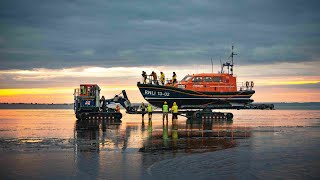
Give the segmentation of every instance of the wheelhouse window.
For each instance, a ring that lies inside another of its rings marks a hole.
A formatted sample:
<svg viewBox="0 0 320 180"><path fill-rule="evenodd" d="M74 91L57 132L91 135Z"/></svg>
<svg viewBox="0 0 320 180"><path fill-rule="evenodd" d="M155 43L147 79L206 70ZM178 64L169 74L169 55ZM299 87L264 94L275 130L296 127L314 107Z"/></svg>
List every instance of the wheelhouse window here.
<svg viewBox="0 0 320 180"><path fill-rule="evenodd" d="M201 77L194 77L192 80L192 82L202 82L203 78Z"/></svg>
<svg viewBox="0 0 320 180"><path fill-rule="evenodd" d="M212 82L212 77L204 77L204 82Z"/></svg>
<svg viewBox="0 0 320 180"><path fill-rule="evenodd" d="M81 85L80 88L80 95L83 96L94 96L95 94L95 87L91 85Z"/></svg>
<svg viewBox="0 0 320 180"><path fill-rule="evenodd" d="M80 94L83 95L87 94L87 90L86 86L80 86Z"/></svg>
<svg viewBox="0 0 320 180"><path fill-rule="evenodd" d="M213 76L213 81L216 82L222 82L222 77L218 76L214 77Z"/></svg>
<svg viewBox="0 0 320 180"><path fill-rule="evenodd" d="M180 81L185 81L185 82L189 81L192 77L193 76L187 75Z"/></svg>
<svg viewBox="0 0 320 180"><path fill-rule="evenodd" d="M93 88L94 87L90 86L88 88L88 94L89 96L93 96L94 92L93 94Z"/></svg>

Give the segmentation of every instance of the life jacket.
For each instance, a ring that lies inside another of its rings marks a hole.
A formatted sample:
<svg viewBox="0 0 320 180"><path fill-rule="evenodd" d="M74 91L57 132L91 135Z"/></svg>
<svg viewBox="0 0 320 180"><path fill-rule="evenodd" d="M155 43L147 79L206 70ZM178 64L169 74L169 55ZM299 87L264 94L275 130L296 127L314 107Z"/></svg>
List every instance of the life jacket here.
<svg viewBox="0 0 320 180"><path fill-rule="evenodd" d="M169 111L168 105L166 103L164 106L163 104L163 109L162 109L164 113L168 113Z"/></svg>
<svg viewBox="0 0 320 180"><path fill-rule="evenodd" d="M175 75L172 76L172 81L176 81L177 76Z"/></svg>
<svg viewBox="0 0 320 180"><path fill-rule="evenodd" d="M165 80L165 76L163 72L160 77L160 80L164 82Z"/></svg>
<svg viewBox="0 0 320 180"><path fill-rule="evenodd" d="M178 113L178 106L175 104L173 104L172 109L172 113Z"/></svg>

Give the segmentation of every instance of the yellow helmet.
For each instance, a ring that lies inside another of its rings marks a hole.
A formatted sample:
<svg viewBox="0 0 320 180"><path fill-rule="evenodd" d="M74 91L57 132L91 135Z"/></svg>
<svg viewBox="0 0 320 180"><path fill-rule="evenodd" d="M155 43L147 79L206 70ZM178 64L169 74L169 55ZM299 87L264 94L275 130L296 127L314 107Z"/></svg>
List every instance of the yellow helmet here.
<svg viewBox="0 0 320 180"><path fill-rule="evenodd" d="M165 104L167 104L166 100L164 103Z"/></svg>
<svg viewBox="0 0 320 180"><path fill-rule="evenodd" d="M175 101L173 104L173 105L177 105Z"/></svg>

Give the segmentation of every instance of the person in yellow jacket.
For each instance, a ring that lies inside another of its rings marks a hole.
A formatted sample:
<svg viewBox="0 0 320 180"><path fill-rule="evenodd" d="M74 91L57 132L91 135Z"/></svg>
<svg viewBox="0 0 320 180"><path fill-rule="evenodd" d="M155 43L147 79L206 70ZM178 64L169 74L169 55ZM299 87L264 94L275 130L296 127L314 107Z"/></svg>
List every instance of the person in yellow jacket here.
<svg viewBox="0 0 320 180"><path fill-rule="evenodd" d="M142 114L142 119L144 119L144 115L146 114L145 108L146 110L146 108L143 102L142 102L140 106L140 107Z"/></svg>
<svg viewBox="0 0 320 180"><path fill-rule="evenodd" d="M164 121L165 117L168 122L168 118L169 106L168 106L166 101L165 101L162 109L163 115L163 121Z"/></svg>
<svg viewBox="0 0 320 180"><path fill-rule="evenodd" d="M148 113L148 117L150 121L152 117L152 108L150 104L149 103L147 109Z"/></svg>
<svg viewBox="0 0 320 180"><path fill-rule="evenodd" d="M165 74L162 72L160 72L161 76L160 74L160 81L163 86L165 83Z"/></svg>
<svg viewBox="0 0 320 180"><path fill-rule="evenodd" d="M172 108L171 107L172 111L172 119L178 119L178 107L176 103L177 102L174 102Z"/></svg>

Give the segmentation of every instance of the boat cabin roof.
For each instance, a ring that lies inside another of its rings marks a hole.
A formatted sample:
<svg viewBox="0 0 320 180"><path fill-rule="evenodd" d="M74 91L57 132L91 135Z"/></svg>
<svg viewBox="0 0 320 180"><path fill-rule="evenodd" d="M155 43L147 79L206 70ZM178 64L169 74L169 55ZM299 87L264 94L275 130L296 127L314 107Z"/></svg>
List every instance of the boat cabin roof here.
<svg viewBox="0 0 320 180"><path fill-rule="evenodd" d="M80 84L80 86L99 86L96 84Z"/></svg>
<svg viewBox="0 0 320 180"><path fill-rule="evenodd" d="M197 73L199 74L194 74L188 76L233 76L231 74L223 73Z"/></svg>
<svg viewBox="0 0 320 180"><path fill-rule="evenodd" d="M227 78L231 77L236 78L233 75L224 73L220 74L222 73L199 73L197 74L187 75L180 81L189 81L191 78L196 77L229 77Z"/></svg>

